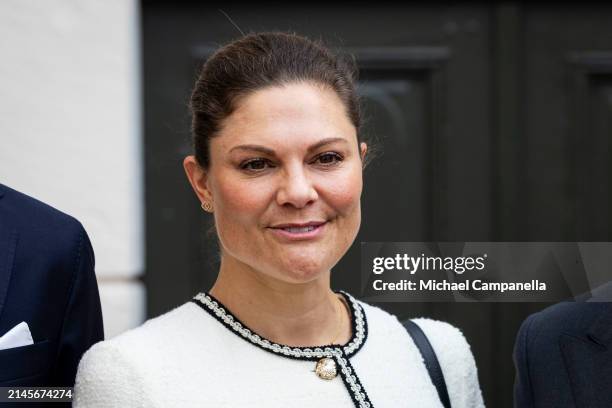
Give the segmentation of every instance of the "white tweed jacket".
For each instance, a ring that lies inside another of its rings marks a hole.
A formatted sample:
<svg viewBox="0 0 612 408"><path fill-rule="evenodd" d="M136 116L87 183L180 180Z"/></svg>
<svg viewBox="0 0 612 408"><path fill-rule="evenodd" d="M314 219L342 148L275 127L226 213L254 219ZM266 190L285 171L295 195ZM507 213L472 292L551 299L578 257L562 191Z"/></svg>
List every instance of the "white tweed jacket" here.
<svg viewBox="0 0 612 408"><path fill-rule="evenodd" d="M343 291L339 291L347 300L352 314L353 336L347 344L318 347L289 347L271 342L250 330L209 294L201 293L191 301L132 330L109 340L95 344L83 357L79 365L72 404L77 408L96 407L284 407L399 407L438 408L442 406L419 352L408 333L396 317L379 308L360 301ZM453 408L484 407L474 359L469 346L461 332L447 323L425 319L415 319L432 344L442 368ZM328 357L336 364L338 375L332 379L322 379L315 372L316 361Z"/></svg>

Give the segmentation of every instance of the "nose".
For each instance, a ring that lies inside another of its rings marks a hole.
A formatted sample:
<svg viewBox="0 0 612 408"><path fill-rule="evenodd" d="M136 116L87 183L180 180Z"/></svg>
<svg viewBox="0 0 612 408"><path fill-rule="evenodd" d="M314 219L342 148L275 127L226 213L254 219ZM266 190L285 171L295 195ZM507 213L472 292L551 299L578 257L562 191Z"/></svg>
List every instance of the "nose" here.
<svg viewBox="0 0 612 408"><path fill-rule="evenodd" d="M291 205L297 208L302 208L313 202L319 197L311 179L301 164L296 164L287 169L283 173L282 178L276 197L278 205L283 206Z"/></svg>

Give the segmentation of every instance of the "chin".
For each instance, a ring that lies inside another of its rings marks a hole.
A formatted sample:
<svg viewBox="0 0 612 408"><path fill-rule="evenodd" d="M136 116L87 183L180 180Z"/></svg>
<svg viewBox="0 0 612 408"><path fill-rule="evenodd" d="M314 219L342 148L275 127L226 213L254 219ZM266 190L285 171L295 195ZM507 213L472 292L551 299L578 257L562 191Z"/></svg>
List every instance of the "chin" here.
<svg viewBox="0 0 612 408"><path fill-rule="evenodd" d="M301 263L297 261L281 267L277 269L281 279L291 283L299 284L300 283L307 283L317 279L330 270L325 268L319 263L314 263L311 261L307 263Z"/></svg>

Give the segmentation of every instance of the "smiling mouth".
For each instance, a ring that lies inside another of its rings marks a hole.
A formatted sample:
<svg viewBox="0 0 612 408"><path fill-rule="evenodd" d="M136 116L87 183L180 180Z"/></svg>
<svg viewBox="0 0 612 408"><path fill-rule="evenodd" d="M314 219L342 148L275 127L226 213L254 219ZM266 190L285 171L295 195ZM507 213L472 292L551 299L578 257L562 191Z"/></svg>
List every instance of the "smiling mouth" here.
<svg viewBox="0 0 612 408"><path fill-rule="evenodd" d="M281 229L288 232L293 233L302 233L312 231L316 229L318 227L310 225L312 226L300 227L291 227L279 228Z"/></svg>
<svg viewBox="0 0 612 408"><path fill-rule="evenodd" d="M313 221L302 224L279 224L269 228L280 238L292 240L301 240L317 238L323 232L323 228L327 223L327 221Z"/></svg>
<svg viewBox="0 0 612 408"><path fill-rule="evenodd" d="M314 229L326 223L326 220L315 220L302 223L290 223L276 224L271 226L270 228L277 229L281 229L290 230L288 229L304 230L308 228Z"/></svg>

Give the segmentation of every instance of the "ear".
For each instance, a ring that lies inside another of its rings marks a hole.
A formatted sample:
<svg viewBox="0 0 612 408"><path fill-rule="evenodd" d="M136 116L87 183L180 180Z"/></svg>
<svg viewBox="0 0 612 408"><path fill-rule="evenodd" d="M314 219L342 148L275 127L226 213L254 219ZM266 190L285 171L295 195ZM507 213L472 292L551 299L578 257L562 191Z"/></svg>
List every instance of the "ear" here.
<svg viewBox="0 0 612 408"><path fill-rule="evenodd" d="M361 142L360 145L360 151L361 161L364 162L366 156L367 150L367 145L365 142Z"/></svg>
<svg viewBox="0 0 612 408"><path fill-rule="evenodd" d="M207 202L212 204L212 195L209 188L208 177L208 173L197 163L195 156L191 155L186 157L183 162L183 166L189 181L193 189L201 203Z"/></svg>

